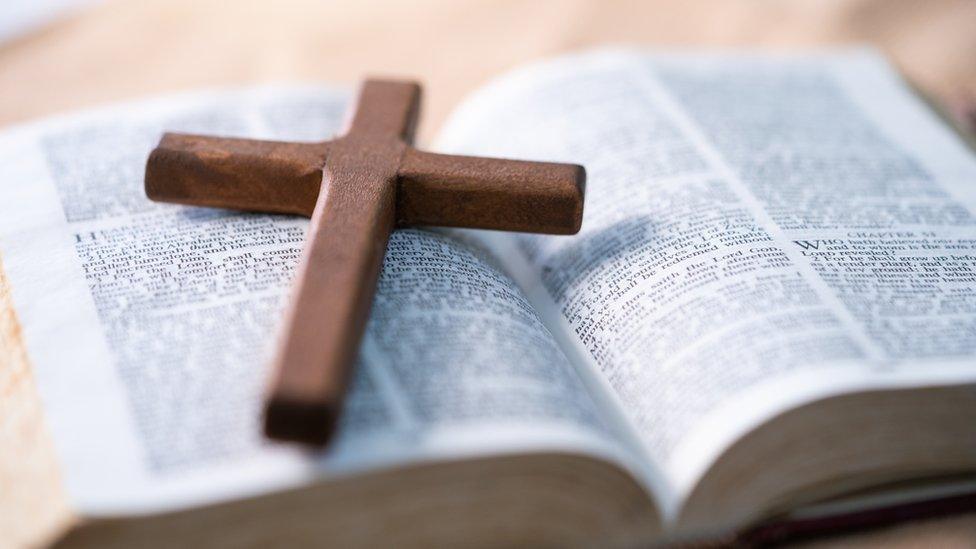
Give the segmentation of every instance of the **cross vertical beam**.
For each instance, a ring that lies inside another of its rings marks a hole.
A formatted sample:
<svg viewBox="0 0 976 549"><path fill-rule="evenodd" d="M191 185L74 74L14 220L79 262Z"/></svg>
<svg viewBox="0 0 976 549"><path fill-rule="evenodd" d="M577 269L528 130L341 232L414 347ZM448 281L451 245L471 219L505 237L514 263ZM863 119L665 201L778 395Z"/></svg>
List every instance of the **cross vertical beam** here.
<svg viewBox="0 0 976 549"><path fill-rule="evenodd" d="M333 142L325 166L325 177L310 224L307 243L274 364L277 373L266 408L265 433L272 438L324 444L331 435L358 351L388 240L395 223L396 181L400 160L408 142L412 140L419 108L419 86L408 84L401 85L368 83L362 89L352 122L345 136Z"/></svg>

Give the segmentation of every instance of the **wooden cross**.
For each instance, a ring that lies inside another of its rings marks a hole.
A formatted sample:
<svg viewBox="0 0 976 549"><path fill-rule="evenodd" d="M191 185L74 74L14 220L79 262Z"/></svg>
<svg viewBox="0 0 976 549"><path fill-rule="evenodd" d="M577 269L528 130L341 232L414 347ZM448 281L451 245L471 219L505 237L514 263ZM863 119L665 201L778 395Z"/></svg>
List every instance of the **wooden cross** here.
<svg viewBox="0 0 976 549"><path fill-rule="evenodd" d="M147 161L145 191L152 200L204 206L311 216L305 247L275 358L271 388L265 404L264 430L272 438L324 446L333 432L368 315L389 236L395 226L432 225L563 234L575 234L581 226L585 177L583 166L434 154L411 147L419 111L421 87L411 82L369 80L364 83L346 133L330 141L315 143L290 143L166 133Z"/></svg>

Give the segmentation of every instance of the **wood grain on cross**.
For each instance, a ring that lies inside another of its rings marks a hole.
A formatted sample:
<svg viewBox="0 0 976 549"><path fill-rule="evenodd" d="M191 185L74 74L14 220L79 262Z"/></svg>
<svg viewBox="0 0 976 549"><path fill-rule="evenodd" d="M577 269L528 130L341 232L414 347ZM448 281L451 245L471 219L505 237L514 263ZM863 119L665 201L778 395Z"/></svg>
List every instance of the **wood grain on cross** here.
<svg viewBox="0 0 976 549"><path fill-rule="evenodd" d="M428 225L567 234L578 232L582 217L585 173L582 166L436 154L412 148L420 101L420 86L414 83L370 80L362 86L354 113L345 135L322 143L287 143L166 133L148 159L145 183L147 195L154 200L194 205L311 216L305 247L275 359L273 380L265 408L265 433L272 438L323 445L331 436L357 354L390 233L397 226Z"/></svg>

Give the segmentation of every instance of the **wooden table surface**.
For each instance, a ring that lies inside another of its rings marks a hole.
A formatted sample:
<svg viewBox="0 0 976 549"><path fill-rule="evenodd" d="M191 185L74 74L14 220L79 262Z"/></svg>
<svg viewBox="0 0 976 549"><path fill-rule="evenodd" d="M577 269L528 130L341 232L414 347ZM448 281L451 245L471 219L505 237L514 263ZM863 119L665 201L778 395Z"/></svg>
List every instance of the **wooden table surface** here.
<svg viewBox="0 0 976 549"><path fill-rule="evenodd" d="M818 45L870 43L887 53L913 82L963 118L976 114L976 2L944 0L687 0L683 1L559 0L518 1L510 0L415 0L410 2L285 0L263 2L250 0L109 0L0 46L0 126L63 111L173 90L274 81L321 81L352 84L365 74L416 77L426 82L425 112L420 141L428 140L462 97L502 71L522 63L597 44L640 44L683 47L755 46L774 49L793 49ZM39 522L65 520L53 453L41 426L40 411L0 267L0 509L14 501ZM976 516L964 515L816 542L812 546L883 547L976 547ZM0 532L14 532L27 526L0 515Z"/></svg>

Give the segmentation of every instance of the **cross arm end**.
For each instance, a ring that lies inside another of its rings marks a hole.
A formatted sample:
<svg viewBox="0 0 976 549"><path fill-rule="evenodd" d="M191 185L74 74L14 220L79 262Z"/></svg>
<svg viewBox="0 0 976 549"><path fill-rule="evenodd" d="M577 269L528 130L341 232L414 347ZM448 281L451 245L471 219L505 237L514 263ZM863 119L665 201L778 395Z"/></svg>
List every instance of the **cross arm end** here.
<svg viewBox="0 0 976 549"><path fill-rule="evenodd" d="M156 201L247 210L310 215L322 181L322 171L328 146L324 143L290 143L172 133L166 133L147 159L145 178L145 192L149 198Z"/></svg>
<svg viewBox="0 0 976 549"><path fill-rule="evenodd" d="M400 225L434 225L555 234L576 234L581 227L584 201L586 173L583 165L447 155L411 150L407 152L400 170L397 194L397 220Z"/></svg>

